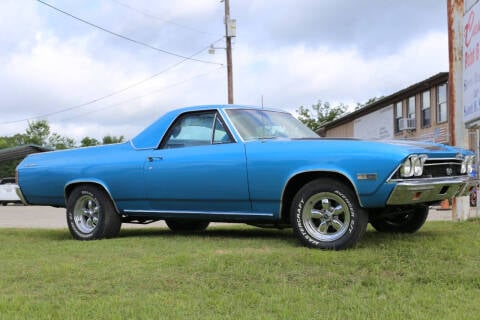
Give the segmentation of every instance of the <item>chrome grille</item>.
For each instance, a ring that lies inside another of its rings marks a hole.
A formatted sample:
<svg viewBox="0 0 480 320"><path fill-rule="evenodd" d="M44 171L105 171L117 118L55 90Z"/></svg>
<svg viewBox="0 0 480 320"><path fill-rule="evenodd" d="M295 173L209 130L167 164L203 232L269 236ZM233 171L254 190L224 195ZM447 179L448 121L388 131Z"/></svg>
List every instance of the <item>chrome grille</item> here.
<svg viewBox="0 0 480 320"><path fill-rule="evenodd" d="M391 177L394 179L410 179L427 178L452 177L466 175L461 173L462 160L454 159L427 159L425 163L423 173L421 177L417 177L405 178L400 175L400 170L397 170L395 174Z"/></svg>

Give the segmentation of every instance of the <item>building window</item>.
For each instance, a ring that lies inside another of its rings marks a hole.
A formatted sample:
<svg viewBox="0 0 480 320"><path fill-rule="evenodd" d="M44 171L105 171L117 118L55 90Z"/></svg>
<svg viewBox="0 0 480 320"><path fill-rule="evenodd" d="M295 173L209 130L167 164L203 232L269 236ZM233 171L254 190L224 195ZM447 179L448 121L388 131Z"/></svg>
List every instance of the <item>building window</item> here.
<svg viewBox="0 0 480 320"><path fill-rule="evenodd" d="M408 105L407 106L407 118L411 119L416 119L416 100L414 95L407 100ZM416 122L413 120L410 122L415 125L413 130L417 129L416 128Z"/></svg>
<svg viewBox="0 0 480 320"><path fill-rule="evenodd" d="M401 132L400 131L400 122L403 116L402 108L402 104L403 103L399 102L395 104L395 133Z"/></svg>
<svg viewBox="0 0 480 320"><path fill-rule="evenodd" d="M421 95L421 119L422 127L429 127L431 124L431 108L430 95L430 91L428 90L429 91L424 91Z"/></svg>
<svg viewBox="0 0 480 320"><path fill-rule="evenodd" d="M447 104L447 83L440 85L437 88L437 123L442 123L446 122L448 117Z"/></svg>

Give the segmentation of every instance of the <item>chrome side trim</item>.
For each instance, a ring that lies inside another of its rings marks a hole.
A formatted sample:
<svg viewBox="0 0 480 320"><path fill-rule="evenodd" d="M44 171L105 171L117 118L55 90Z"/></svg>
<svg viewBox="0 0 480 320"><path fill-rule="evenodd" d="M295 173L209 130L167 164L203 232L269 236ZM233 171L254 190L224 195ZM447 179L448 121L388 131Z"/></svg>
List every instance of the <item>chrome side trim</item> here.
<svg viewBox="0 0 480 320"><path fill-rule="evenodd" d="M19 186L17 186L16 188L15 186L15 191L18 196L23 204L25 205L29 205L29 204L26 200Z"/></svg>
<svg viewBox="0 0 480 320"><path fill-rule="evenodd" d="M358 173L357 176L357 180L377 180L377 174L375 173Z"/></svg>
<svg viewBox="0 0 480 320"><path fill-rule="evenodd" d="M148 150L152 150L156 148L152 147L140 148L136 147L133 143L133 140L130 140L128 141L133 150L137 151Z"/></svg>
<svg viewBox="0 0 480 320"><path fill-rule="evenodd" d="M210 211L201 211L179 210L123 210L124 213L131 213L164 214L171 215L175 214L198 215L213 215L236 216L260 217L273 217L273 213L262 213L240 212L232 212Z"/></svg>
<svg viewBox="0 0 480 320"><path fill-rule="evenodd" d="M424 166L429 166L446 165L456 165L460 166L463 164L460 162L439 162L437 163L425 163Z"/></svg>

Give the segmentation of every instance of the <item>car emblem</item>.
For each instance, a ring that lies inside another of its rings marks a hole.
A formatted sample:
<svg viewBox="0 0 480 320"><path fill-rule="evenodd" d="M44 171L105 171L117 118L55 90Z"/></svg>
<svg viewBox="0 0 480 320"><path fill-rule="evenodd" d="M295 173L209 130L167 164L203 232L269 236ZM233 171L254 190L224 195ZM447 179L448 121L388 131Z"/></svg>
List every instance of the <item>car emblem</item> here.
<svg viewBox="0 0 480 320"><path fill-rule="evenodd" d="M446 168L446 174L447 176L451 176L453 173L453 169L451 168Z"/></svg>

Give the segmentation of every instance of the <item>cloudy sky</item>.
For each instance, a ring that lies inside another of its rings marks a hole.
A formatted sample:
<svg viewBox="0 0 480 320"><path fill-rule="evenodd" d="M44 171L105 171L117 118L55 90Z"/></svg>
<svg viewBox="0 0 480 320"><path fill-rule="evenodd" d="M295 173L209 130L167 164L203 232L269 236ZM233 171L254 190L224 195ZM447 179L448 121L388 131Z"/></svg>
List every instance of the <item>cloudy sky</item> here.
<svg viewBox="0 0 480 320"><path fill-rule="evenodd" d="M158 49L149 48L113 35L59 12L36 0L0 0L0 136L24 132L29 120L47 119L54 132L80 140L87 135L99 139L106 135L123 135L130 138L166 111L178 107L201 104L221 104L227 101L225 50L218 48L213 56L206 50L213 42L216 47L224 47L224 5L218 0L186 0L164 1L136 0L41 0L74 16L115 33ZM231 17L237 20L237 33L233 48L234 96L237 104L260 105L263 97L264 104L295 112L300 105L309 106L320 100L354 105L377 96L388 95L440 72L448 71L447 11L445 0L231 0ZM201 61L186 60L178 56L191 57Z"/></svg>

